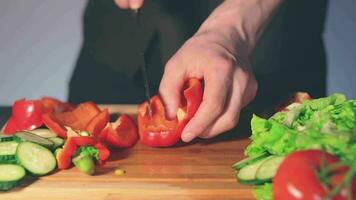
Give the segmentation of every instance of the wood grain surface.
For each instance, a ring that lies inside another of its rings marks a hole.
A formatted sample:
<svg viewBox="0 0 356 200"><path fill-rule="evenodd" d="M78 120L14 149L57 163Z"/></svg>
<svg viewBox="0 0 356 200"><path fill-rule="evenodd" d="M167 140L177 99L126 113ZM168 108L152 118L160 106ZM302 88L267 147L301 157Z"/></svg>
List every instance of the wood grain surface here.
<svg viewBox="0 0 356 200"><path fill-rule="evenodd" d="M90 176L80 173L74 168L67 170L54 172L53 174L36 179L28 177L21 186L11 191L0 193L0 200L9 200L13 199L30 200L41 200L41 199L52 200L58 199L67 200L87 199L88 200L101 199L105 200L128 199L239 199L253 199L251 188L237 183L231 165L243 157L243 150L248 144L248 139L239 139L233 136L223 137L219 137L208 140L196 140L191 144L180 144L175 147L169 148L153 148L142 145L139 143L133 148L113 151L109 162L97 170L99 172L94 176ZM126 106L111 105L102 107L108 107L111 112L127 113L133 115L136 113L136 106L132 105ZM113 174L116 168L124 169L126 173L120 176Z"/></svg>

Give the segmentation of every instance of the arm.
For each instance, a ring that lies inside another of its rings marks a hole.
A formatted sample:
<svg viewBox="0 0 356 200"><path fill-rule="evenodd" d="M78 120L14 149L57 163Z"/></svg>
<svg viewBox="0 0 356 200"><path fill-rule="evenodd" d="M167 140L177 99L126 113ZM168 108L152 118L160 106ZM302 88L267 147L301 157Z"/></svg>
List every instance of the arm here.
<svg viewBox="0 0 356 200"><path fill-rule="evenodd" d="M198 136L204 138L212 137L235 127L239 119L241 109L249 103L255 96L257 88L257 83L250 69L249 57L254 48L261 33L276 9L283 0L226 0L218 7L213 12L203 24L194 36L188 40L168 62L160 85L160 93L167 107L168 116L174 117L180 102L180 91L185 80L191 77L204 78L205 86L203 101L195 115L185 128L182 135L182 139L187 142Z"/></svg>

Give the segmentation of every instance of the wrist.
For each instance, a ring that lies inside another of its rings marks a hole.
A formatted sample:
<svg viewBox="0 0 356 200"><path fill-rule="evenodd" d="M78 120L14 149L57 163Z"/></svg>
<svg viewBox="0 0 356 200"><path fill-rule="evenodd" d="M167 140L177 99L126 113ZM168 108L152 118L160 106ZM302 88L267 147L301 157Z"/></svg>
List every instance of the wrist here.
<svg viewBox="0 0 356 200"><path fill-rule="evenodd" d="M241 0L225 0L220 6L215 9L205 22L201 26L196 35L207 33L215 36L214 39L225 40L227 45L231 46L231 51L236 52L237 47L239 50L239 55L242 48L246 53L248 57L252 52L265 26L282 0L247 0L249 1Z"/></svg>

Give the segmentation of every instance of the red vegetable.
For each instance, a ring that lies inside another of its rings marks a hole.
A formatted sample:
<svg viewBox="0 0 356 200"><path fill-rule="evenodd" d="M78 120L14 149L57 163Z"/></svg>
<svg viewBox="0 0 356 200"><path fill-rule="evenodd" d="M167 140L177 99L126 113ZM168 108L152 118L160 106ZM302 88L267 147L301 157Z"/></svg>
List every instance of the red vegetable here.
<svg viewBox="0 0 356 200"><path fill-rule="evenodd" d="M275 200L301 200L320 199L324 199L331 190L336 187L337 184L340 184L341 177L344 177L348 169L347 167L340 167L331 171L330 177L332 181L331 185L324 183L319 179L318 172L320 172L323 166L323 158L326 166L330 166L331 164L339 162L338 158L328 153L318 150L306 150L292 153L283 161L278 169L273 181L273 192ZM347 193L344 187L333 199L336 200L347 200ZM355 186L356 188L356 180L354 180L353 187L354 198L356 194Z"/></svg>
<svg viewBox="0 0 356 200"><path fill-rule="evenodd" d="M4 129L4 133L8 134L12 134L16 132L16 131L29 130L33 130L43 125L41 114L42 115L43 110L41 102L37 100L28 100L22 99L15 102L12 108L12 114L7 123Z"/></svg>
<svg viewBox="0 0 356 200"><path fill-rule="evenodd" d="M61 137L66 138L66 131L65 127L70 127L75 130L85 130L89 124L96 116L100 114L100 109L92 102L85 102L78 105L74 110L66 112L61 112L45 113L43 116L43 121L47 127L57 134L57 135ZM92 124L91 127L96 128Z"/></svg>
<svg viewBox="0 0 356 200"><path fill-rule="evenodd" d="M152 107L152 119L149 114L148 109L148 102L145 102L139 106L138 119L138 123L140 138L142 143L149 146L159 147L162 146L171 146L177 143L181 137L181 133L185 126L194 115L198 108L202 100L203 93L203 89L200 80L192 78L185 84L182 97L180 109L179 107L176 118L171 120L166 118L165 108L161 99L158 95L151 98L150 102Z"/></svg>
<svg viewBox="0 0 356 200"><path fill-rule="evenodd" d="M108 144L114 147L130 147L134 145L137 141L138 139L138 135L136 126L133 120L127 115L122 115L115 121L117 122L109 123L107 125L102 131L99 137L101 141L105 141Z"/></svg>
<svg viewBox="0 0 356 200"><path fill-rule="evenodd" d="M80 146L92 146L98 149L99 153L98 158L99 156L99 161L98 159L99 164L103 164L109 157L110 156L110 152L104 145L97 141L94 137L88 136L69 136L66 141L62 150L57 154L58 168L61 169L66 169L70 167L72 162L72 157Z"/></svg>
<svg viewBox="0 0 356 200"><path fill-rule="evenodd" d="M65 103L60 101L57 99L50 97L42 97L40 100L44 108L44 111L47 112L64 112L71 111L75 109L75 106L69 103Z"/></svg>
<svg viewBox="0 0 356 200"><path fill-rule="evenodd" d="M109 121L109 113L108 109L106 109L92 119L87 126L85 130L92 134L94 136L98 136L107 124Z"/></svg>

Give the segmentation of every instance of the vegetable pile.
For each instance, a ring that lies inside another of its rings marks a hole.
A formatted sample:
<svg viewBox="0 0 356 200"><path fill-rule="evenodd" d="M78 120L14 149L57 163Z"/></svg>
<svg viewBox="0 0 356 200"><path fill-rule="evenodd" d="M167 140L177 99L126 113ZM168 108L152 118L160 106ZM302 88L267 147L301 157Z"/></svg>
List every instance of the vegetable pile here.
<svg viewBox="0 0 356 200"><path fill-rule="evenodd" d="M334 94L329 97L293 103L288 106L268 119L264 119L254 115L251 121L252 136L251 143L245 150L245 154L248 158L233 165L234 169L239 170L237 177L238 181L242 183L256 185L255 192L257 199L310 199L312 194L314 198L325 199L349 199L356 198L356 100L347 100L343 94Z"/></svg>
<svg viewBox="0 0 356 200"><path fill-rule="evenodd" d="M96 104L92 102L85 102L78 105L74 105L62 102L56 99L48 97L34 100L21 99L15 102L12 108L12 114L5 126L3 132L0 136L0 190L8 190L16 186L25 177L26 173L36 176L42 176L50 173L57 168L61 170L70 168L73 164L81 172L91 175L95 173L96 164L103 165L108 159L110 155L110 151L107 147L120 148L132 147L138 141L138 135L137 128L133 120L128 115L122 115L114 122L109 122L109 113L107 109L101 111Z"/></svg>

